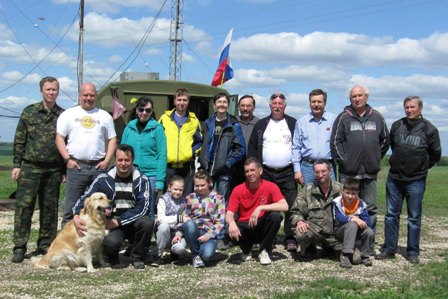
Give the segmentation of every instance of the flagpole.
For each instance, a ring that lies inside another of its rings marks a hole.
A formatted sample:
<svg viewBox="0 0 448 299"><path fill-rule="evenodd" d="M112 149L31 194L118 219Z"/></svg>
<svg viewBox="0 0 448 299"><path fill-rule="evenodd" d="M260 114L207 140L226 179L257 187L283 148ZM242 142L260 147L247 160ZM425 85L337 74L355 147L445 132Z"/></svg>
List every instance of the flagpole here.
<svg viewBox="0 0 448 299"><path fill-rule="evenodd" d="M222 75L222 77L220 86L222 89L222 87L224 83L225 75L225 70Z"/></svg>

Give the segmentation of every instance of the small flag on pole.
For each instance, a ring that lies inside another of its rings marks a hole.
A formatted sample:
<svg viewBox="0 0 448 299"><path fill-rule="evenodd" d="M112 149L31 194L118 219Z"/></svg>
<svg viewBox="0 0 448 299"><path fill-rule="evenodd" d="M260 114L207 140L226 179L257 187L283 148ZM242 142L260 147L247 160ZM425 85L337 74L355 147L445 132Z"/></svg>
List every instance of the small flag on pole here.
<svg viewBox="0 0 448 299"><path fill-rule="evenodd" d="M229 32L226 38L221 54L218 67L211 84L213 86L223 85L223 83L233 78L233 70L230 64L230 59L229 55L231 40L233 31L233 27Z"/></svg>
<svg viewBox="0 0 448 299"><path fill-rule="evenodd" d="M121 103L119 99L117 89L115 88L111 88L112 100L112 115L114 120L117 120L126 110L126 109Z"/></svg>

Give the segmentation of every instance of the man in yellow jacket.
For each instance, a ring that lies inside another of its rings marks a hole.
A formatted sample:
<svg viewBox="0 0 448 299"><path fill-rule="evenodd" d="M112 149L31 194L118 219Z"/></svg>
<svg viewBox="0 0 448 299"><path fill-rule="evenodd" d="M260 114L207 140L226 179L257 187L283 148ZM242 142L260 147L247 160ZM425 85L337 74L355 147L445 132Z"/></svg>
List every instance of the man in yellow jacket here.
<svg viewBox="0 0 448 299"><path fill-rule="evenodd" d="M166 111L161 117L159 121L165 129L167 144L167 153L166 186L173 175L179 175L185 179L184 196L193 192L193 178L195 171L195 159L202 147L202 137L200 123L196 115L192 112L188 111L188 107L190 102L190 96L187 88L179 88L174 95L174 103L175 109Z"/></svg>

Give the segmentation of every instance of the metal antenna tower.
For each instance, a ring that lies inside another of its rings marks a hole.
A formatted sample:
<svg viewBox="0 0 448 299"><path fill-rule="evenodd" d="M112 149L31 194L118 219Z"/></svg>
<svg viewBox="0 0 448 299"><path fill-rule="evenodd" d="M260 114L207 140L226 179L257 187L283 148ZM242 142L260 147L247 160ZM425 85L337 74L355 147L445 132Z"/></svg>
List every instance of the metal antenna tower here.
<svg viewBox="0 0 448 299"><path fill-rule="evenodd" d="M181 67L182 45L182 34L183 16L182 18L183 10L183 0L172 0L171 14L170 37L170 50L169 73L169 79L174 81L181 80Z"/></svg>

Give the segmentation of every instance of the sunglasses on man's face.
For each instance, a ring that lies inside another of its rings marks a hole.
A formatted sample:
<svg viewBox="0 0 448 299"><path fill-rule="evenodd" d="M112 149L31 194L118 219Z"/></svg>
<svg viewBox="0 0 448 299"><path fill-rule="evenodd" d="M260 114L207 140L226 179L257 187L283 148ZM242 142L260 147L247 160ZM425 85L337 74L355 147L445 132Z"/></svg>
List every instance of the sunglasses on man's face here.
<svg viewBox="0 0 448 299"><path fill-rule="evenodd" d="M152 109L150 108L145 108L139 107L138 109L137 107L137 111L140 113L143 113L144 112L148 114L152 113Z"/></svg>

